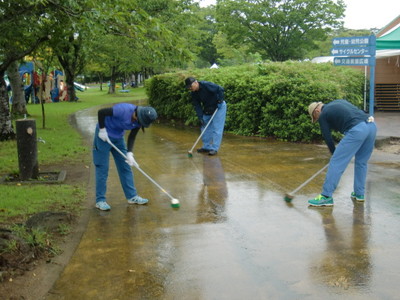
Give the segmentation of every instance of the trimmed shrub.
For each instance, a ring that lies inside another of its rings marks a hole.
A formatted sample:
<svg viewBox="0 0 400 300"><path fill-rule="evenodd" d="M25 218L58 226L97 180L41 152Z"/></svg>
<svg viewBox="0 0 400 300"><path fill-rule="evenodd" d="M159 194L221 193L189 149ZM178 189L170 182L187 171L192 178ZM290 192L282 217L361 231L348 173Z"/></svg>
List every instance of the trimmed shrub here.
<svg viewBox="0 0 400 300"><path fill-rule="evenodd" d="M200 80L211 81L224 87L226 100L228 107L225 130L235 134L249 136L272 137L285 141L302 142L321 140L320 128L311 123L307 110L310 103L314 101L320 101L327 103L336 99L345 99L359 107L362 107L364 75L361 71L345 67L336 67L330 64L315 64L308 62L295 62L289 61L213 69L198 69L191 72L170 73L155 76L146 81L146 88L150 103L157 111L161 118L190 125L198 125L198 121L191 103L190 93L184 88L184 79L190 75Z"/></svg>

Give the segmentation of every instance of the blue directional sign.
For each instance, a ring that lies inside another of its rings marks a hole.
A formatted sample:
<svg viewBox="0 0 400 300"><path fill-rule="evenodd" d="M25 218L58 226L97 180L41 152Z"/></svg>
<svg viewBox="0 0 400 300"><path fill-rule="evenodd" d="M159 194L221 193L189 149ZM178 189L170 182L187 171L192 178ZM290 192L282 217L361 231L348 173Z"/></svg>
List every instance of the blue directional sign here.
<svg viewBox="0 0 400 300"><path fill-rule="evenodd" d="M375 57L335 57L334 60L334 65L339 66L375 66L376 62L376 61Z"/></svg>
<svg viewBox="0 0 400 300"><path fill-rule="evenodd" d="M376 37L374 36L364 36L360 37L345 37L333 38L332 41L334 47L339 46L371 46L376 45Z"/></svg>
<svg viewBox="0 0 400 300"><path fill-rule="evenodd" d="M339 66L369 66L370 72L370 91L369 108L371 116L374 114L374 100L375 78L376 52L376 36L372 35L371 36L351 37L343 37L333 38L332 41L333 48L331 50L331 55L335 56L334 59L334 65ZM364 110L366 106L366 99L364 99Z"/></svg>
<svg viewBox="0 0 400 300"><path fill-rule="evenodd" d="M363 46L361 47L342 47L332 48L331 51L331 55L334 56L362 56L366 55L368 56L375 55L376 53L376 48L373 46Z"/></svg>

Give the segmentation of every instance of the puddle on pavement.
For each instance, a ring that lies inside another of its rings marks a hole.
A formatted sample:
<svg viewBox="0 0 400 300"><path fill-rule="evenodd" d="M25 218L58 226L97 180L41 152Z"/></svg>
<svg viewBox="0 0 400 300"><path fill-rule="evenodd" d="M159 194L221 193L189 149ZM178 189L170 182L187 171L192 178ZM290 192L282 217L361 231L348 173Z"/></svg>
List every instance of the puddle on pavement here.
<svg viewBox="0 0 400 300"><path fill-rule="evenodd" d="M326 209L309 209L306 204L308 197L319 194L325 172L297 193L291 205L282 200L284 193L293 190L326 164L330 156L325 146L293 144L257 138L247 138L225 135L220 152L212 157L195 153L191 159L187 155L199 133L196 129L183 129L157 124L138 134L134 151L137 162L146 173L182 203L180 209L172 209L168 197L140 173L134 171L136 186L140 195L151 199L147 206L129 206L125 200L114 168L110 172L107 197L112 210L106 213L89 208L90 219L87 230L70 262L46 299L280 299L319 298L334 299L345 297L361 299L396 298L399 262L397 258L400 240L399 225L400 204L399 188L389 179L399 175L399 170L384 171L380 165L373 165L367 189L369 196L365 204L353 203L349 197L352 187L352 165L345 173L335 194L335 207ZM91 140L87 116L81 115L77 120L78 127L82 119L89 140Z"/></svg>

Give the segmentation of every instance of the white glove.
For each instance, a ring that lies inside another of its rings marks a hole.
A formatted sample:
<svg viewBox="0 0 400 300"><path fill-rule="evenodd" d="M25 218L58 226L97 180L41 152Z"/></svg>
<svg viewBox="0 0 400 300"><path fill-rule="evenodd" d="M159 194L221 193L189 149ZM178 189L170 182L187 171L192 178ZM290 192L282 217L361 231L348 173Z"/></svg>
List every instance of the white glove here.
<svg viewBox="0 0 400 300"><path fill-rule="evenodd" d="M99 129L98 137L105 142L107 142L109 139L106 129L107 128L101 128L103 129Z"/></svg>
<svg viewBox="0 0 400 300"><path fill-rule="evenodd" d="M126 162L129 166L134 167L132 166L139 168L139 166L137 162L135 160L132 152L128 152L126 156L127 157Z"/></svg>

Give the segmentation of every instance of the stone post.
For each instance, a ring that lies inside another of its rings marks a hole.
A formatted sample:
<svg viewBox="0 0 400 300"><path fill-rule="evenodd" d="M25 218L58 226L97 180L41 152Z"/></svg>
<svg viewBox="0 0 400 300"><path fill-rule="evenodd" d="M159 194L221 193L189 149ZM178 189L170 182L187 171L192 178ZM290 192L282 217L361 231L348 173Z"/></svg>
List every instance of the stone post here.
<svg viewBox="0 0 400 300"><path fill-rule="evenodd" d="M29 119L21 119L16 121L16 127L17 147L18 151L19 173L20 180L37 179L39 175L39 171L37 153L37 140L36 127L35 120Z"/></svg>

